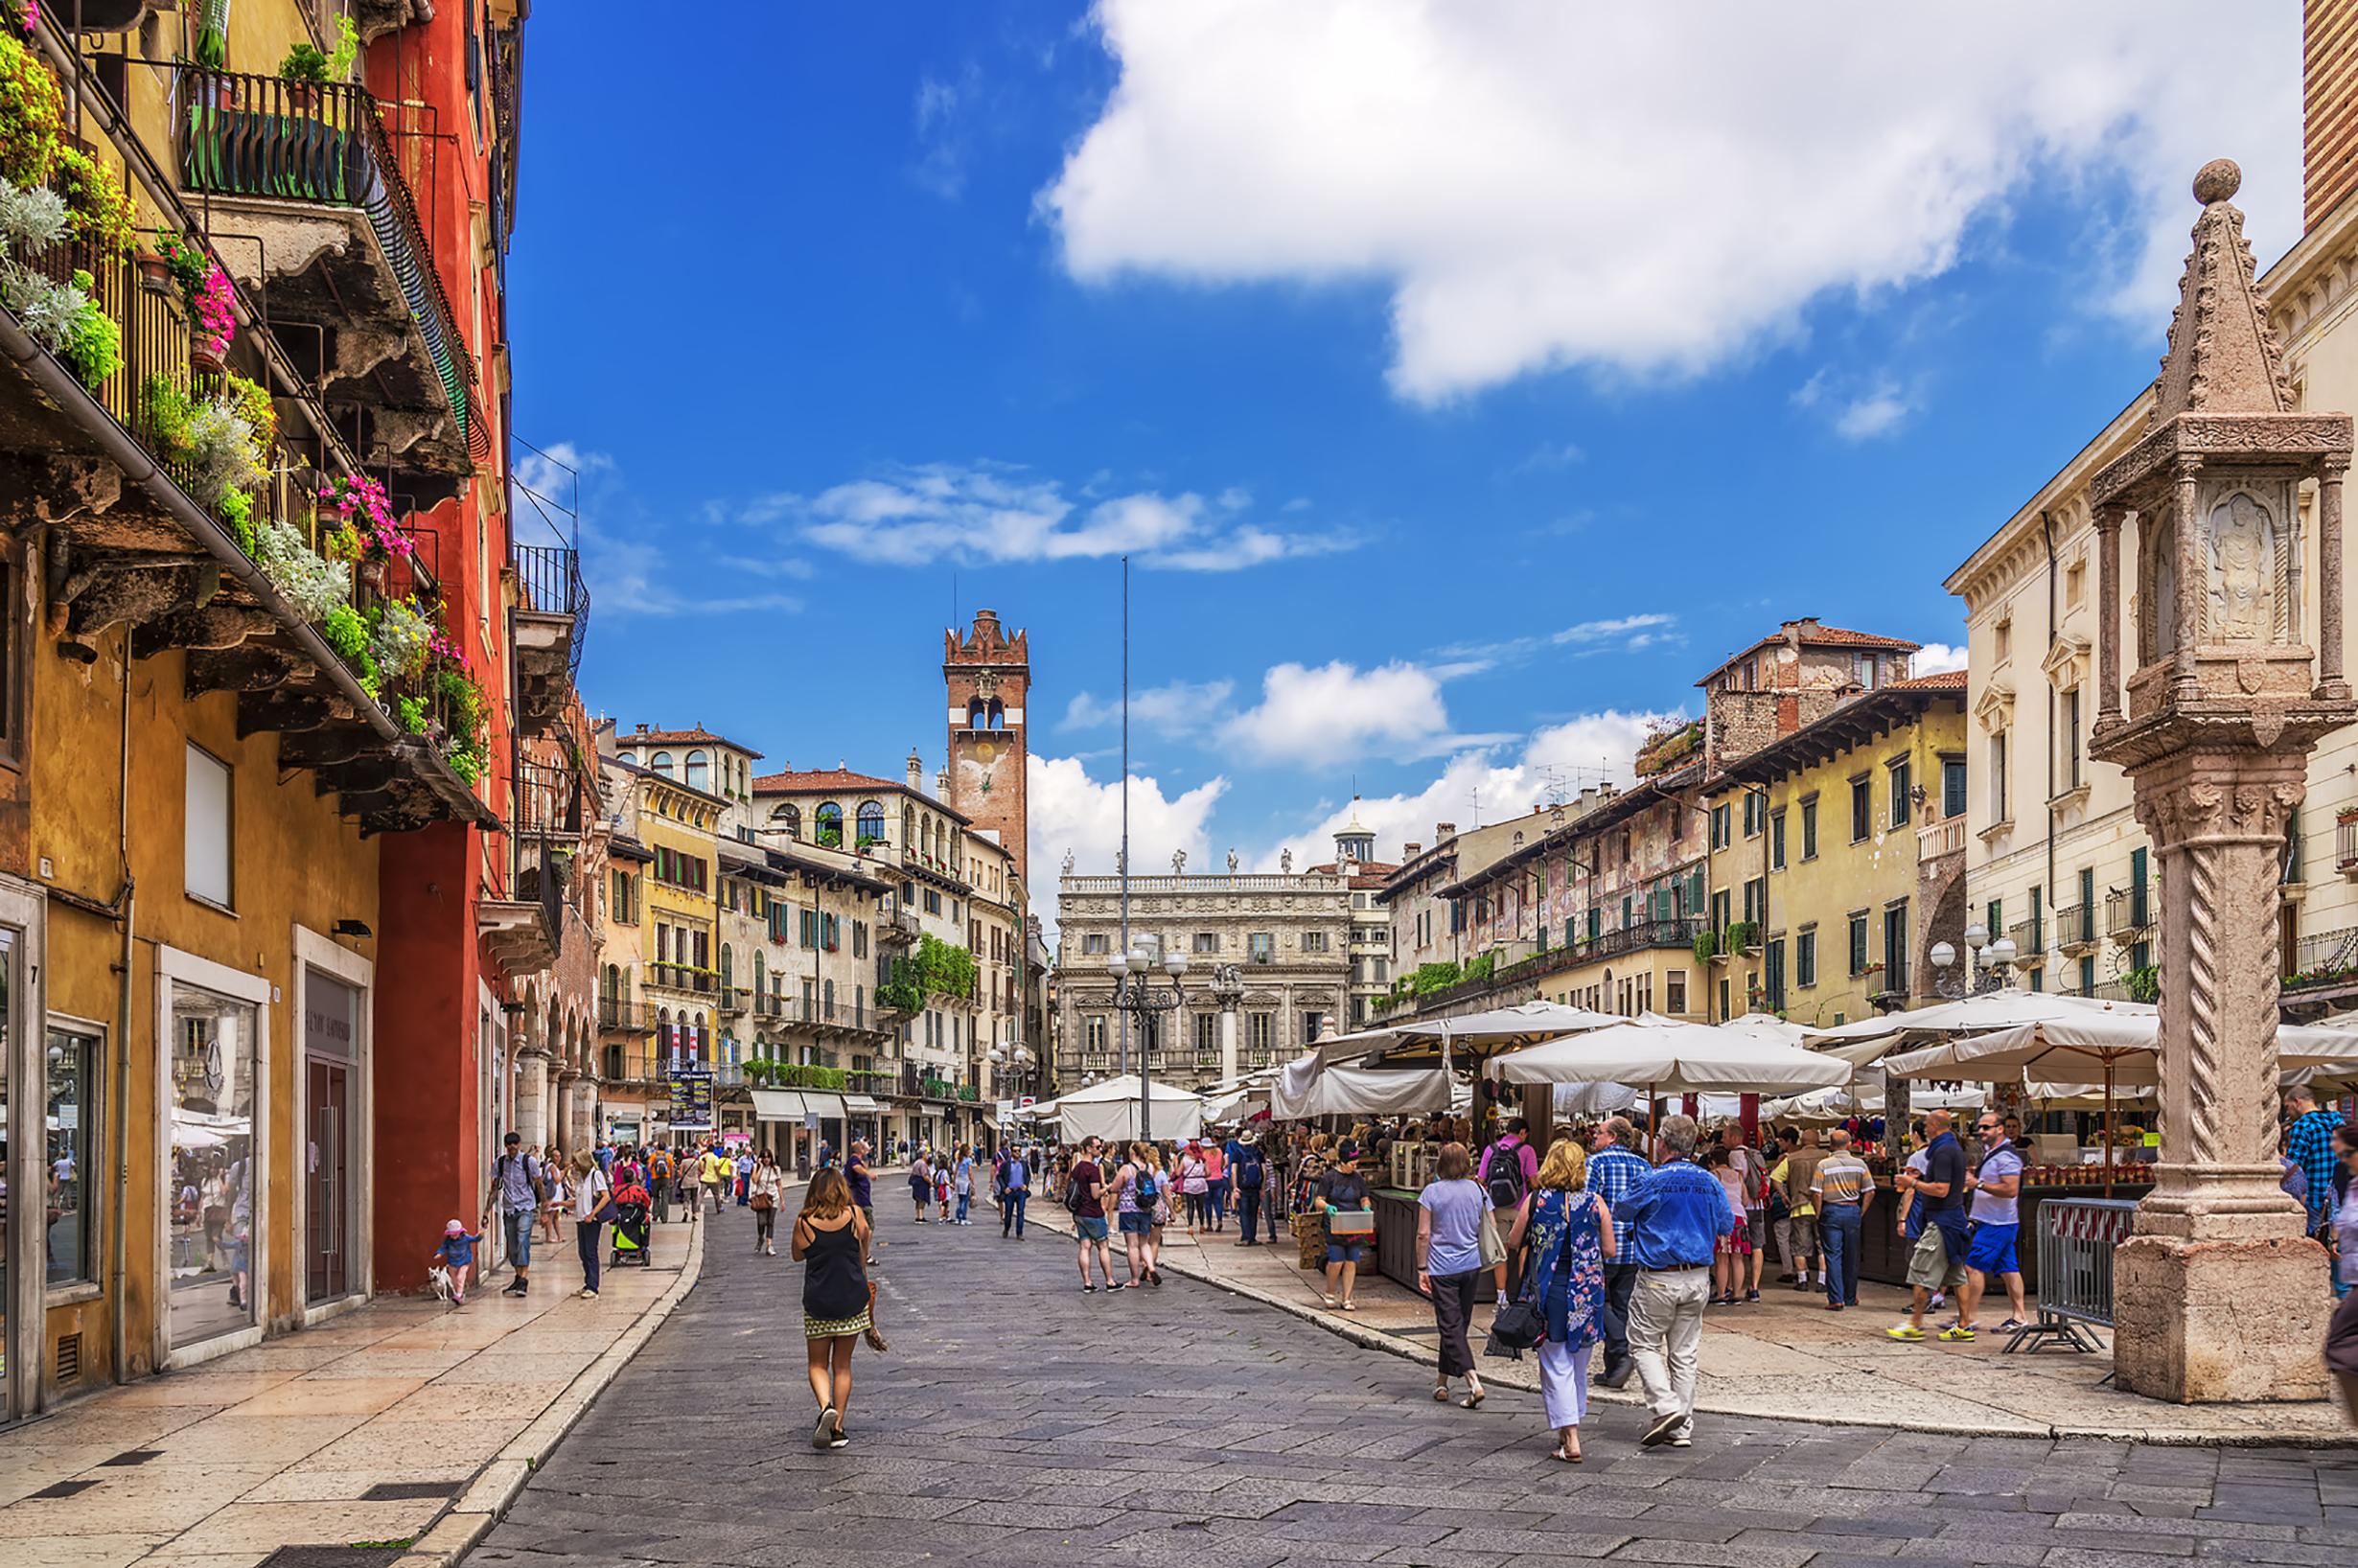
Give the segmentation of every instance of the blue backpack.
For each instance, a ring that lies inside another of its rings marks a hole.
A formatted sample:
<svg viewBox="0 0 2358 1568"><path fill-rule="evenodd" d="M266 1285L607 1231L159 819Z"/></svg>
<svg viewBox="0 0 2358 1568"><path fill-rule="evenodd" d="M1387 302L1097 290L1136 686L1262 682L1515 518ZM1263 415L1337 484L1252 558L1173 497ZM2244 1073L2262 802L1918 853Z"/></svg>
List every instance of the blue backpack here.
<svg viewBox="0 0 2358 1568"><path fill-rule="evenodd" d="M1160 1195L1160 1184L1155 1174L1147 1165L1133 1165L1134 1177L1132 1191L1133 1201L1140 1211L1150 1213Z"/></svg>

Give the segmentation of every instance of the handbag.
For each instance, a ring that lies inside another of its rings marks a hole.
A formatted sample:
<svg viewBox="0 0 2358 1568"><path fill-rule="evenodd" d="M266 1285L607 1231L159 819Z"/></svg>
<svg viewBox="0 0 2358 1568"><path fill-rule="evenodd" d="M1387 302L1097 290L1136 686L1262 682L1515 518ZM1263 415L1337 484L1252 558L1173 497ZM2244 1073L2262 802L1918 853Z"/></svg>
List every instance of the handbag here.
<svg viewBox="0 0 2358 1568"><path fill-rule="evenodd" d="M1506 1250L1504 1242L1497 1230L1492 1211L1485 1209L1478 1225L1478 1240L1480 1266L1485 1269L1493 1269L1506 1261Z"/></svg>
<svg viewBox="0 0 2358 1568"><path fill-rule="evenodd" d="M1498 1309L1491 1324L1486 1353L1496 1354L1506 1351L1519 1352L1537 1347L1545 1336L1545 1320L1537 1306L1526 1297L1516 1300Z"/></svg>

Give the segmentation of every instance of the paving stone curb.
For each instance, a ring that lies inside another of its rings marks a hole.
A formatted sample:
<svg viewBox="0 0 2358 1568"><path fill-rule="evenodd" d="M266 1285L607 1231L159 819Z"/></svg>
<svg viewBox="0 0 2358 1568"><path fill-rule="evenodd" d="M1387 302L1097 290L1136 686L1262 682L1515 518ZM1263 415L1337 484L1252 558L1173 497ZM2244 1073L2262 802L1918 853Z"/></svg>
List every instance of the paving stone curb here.
<svg viewBox="0 0 2358 1568"><path fill-rule="evenodd" d="M1901 1422L1871 1417L1761 1411L1703 1395L1695 1406L1702 1414L1841 1428L1872 1428L1970 1438L2092 1439L2140 1442L2162 1446L2332 1449L2358 1448L2358 1430L2345 1435L2190 1432L2180 1428L2112 1427L2057 1423L2044 1427L1930 1419ZM1424 1365L1439 1366L1438 1351L1256 1286L1209 1275L1192 1263L1172 1259L1169 1271L1227 1293L1267 1305L1314 1325L1346 1341ZM1537 1376L1485 1370L1485 1384L1537 1394ZM1643 1404L1642 1395L1606 1389L1591 1383L1589 1401L1636 1407ZM1075 1234L1060 1211L1029 1218L1031 1225L1072 1239Z"/></svg>
<svg viewBox="0 0 2358 1568"><path fill-rule="evenodd" d="M393 1568L452 1568L494 1528L525 1487L533 1473L693 1288L701 1273L709 1217L699 1211L678 1279L529 1425L478 1471L464 1492L396 1562Z"/></svg>

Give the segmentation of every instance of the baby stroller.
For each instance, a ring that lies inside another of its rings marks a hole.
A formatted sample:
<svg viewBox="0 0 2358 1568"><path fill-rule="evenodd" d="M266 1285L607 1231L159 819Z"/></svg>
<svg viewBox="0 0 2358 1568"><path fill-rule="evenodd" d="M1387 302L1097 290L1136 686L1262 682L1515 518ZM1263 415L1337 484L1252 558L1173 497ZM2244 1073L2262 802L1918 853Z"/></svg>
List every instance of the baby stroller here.
<svg viewBox="0 0 2358 1568"><path fill-rule="evenodd" d="M643 1187L632 1180L619 1187L613 1194L613 1245L609 1267L650 1266L649 1252L651 1197Z"/></svg>

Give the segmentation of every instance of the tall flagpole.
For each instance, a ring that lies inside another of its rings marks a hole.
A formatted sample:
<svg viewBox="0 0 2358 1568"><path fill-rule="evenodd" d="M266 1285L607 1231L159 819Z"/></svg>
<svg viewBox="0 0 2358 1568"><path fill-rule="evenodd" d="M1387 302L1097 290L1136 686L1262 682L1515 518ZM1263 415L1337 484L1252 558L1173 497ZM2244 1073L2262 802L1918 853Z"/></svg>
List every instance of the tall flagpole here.
<svg viewBox="0 0 2358 1568"><path fill-rule="evenodd" d="M1121 840L1118 862L1120 880L1120 952L1125 959L1130 955L1128 846L1130 761L1129 750L1129 639L1128 560L1126 554L1121 559ZM1123 1074L1130 1071L1128 1007L1117 1007L1119 1026L1121 1031L1120 1060ZM1144 1098L1144 1055L1143 1039L1141 1049L1142 1103Z"/></svg>

